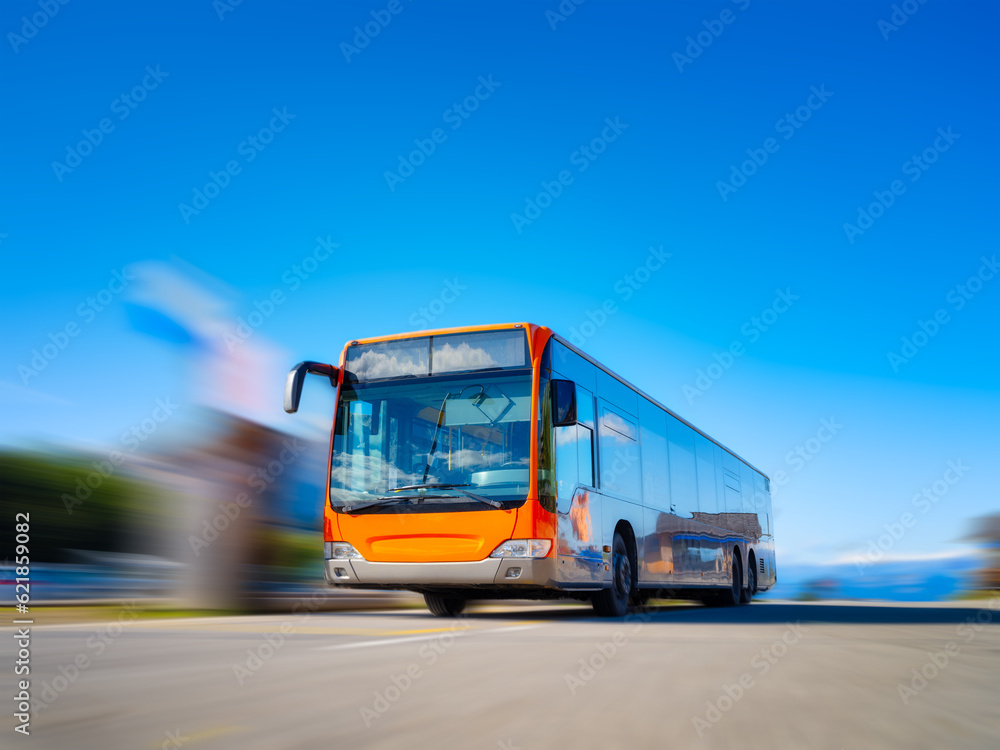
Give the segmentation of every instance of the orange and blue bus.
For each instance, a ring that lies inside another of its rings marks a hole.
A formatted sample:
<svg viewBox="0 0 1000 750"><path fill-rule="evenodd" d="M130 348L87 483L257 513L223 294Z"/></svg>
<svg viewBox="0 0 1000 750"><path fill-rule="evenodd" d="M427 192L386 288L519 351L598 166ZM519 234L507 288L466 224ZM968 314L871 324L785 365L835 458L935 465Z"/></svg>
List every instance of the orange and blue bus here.
<svg viewBox="0 0 1000 750"><path fill-rule="evenodd" d="M601 616L620 616L653 596L695 599L714 606L736 606L776 583L769 477L545 326L521 323L428 331L355 340L346 344L337 366L307 360L290 370L285 389L285 411L297 411L306 374L323 375L336 390L323 521L326 581L335 587L396 589L420 592L434 615L456 616L471 598L573 598L590 601Z"/></svg>

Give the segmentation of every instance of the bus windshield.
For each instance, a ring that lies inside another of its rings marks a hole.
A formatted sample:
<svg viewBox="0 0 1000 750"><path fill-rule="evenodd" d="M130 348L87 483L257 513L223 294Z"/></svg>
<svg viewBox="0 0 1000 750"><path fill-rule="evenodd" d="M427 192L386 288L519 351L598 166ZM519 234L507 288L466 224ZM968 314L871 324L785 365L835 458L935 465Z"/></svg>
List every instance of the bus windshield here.
<svg viewBox="0 0 1000 750"><path fill-rule="evenodd" d="M454 376L428 376L367 383L344 383L341 390L331 468L331 505L337 510L349 512L353 506L365 512L391 513L487 510L497 506L469 497L469 491L509 508L523 503L529 488L531 368L478 372ZM389 498L399 498L399 502L381 502Z"/></svg>

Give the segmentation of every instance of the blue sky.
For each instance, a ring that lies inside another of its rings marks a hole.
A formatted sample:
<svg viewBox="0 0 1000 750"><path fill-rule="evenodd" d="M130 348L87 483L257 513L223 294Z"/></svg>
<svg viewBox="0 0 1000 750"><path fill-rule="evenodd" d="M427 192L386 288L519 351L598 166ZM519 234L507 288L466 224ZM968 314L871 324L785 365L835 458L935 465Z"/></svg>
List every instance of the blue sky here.
<svg viewBox="0 0 1000 750"><path fill-rule="evenodd" d="M559 3L351 3L98 2L51 5L10 0L0 8L0 145L0 250L4 263L0 442L15 446L115 446L123 429L151 414L157 397L192 402L205 375L190 349L138 331L128 307L144 297L141 279L119 290L114 272L171 268L212 290L215 345L277 289L282 299L242 347L259 353L253 379L274 401L259 401L255 415L287 430L317 430L330 403L312 386L301 420L279 411L286 367L302 359L334 360L349 339L427 327L527 320L588 335L582 347L772 475L789 475L775 491L778 550L787 560L826 561L861 552L907 510L917 518L889 554L922 556L953 552L971 517L998 509L1000 281L992 267L998 244L997 5L985 2L914 2L904 24L890 2L585 2L559 19ZM949 460L971 467L924 513L911 498L946 474ZM70 323L79 331L36 375L21 369ZM817 439L825 419L844 425L827 442ZM651 247L671 255L646 276ZM743 353L709 371L734 342ZM606 303L613 311L600 326L587 326ZM338 247L319 262L317 237ZM355 39L365 25L378 35Z"/></svg>

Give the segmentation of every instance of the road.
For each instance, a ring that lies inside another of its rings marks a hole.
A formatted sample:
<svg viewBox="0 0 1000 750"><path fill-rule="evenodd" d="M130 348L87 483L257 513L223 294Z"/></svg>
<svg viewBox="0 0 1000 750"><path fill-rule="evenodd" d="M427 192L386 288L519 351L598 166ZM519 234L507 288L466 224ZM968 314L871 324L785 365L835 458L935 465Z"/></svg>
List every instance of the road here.
<svg viewBox="0 0 1000 750"><path fill-rule="evenodd" d="M361 611L146 621L123 607L109 623L34 626L31 633L31 689L36 706L29 739L16 734L10 709L3 708L3 746L81 749L144 748L431 748L437 749L630 748L1000 748L1000 599L958 604L756 603L730 611L683 605L655 607L620 620L598 620L588 608L561 604L487 605L454 620L434 618L424 610ZM3 696L14 695L12 660L3 659Z"/></svg>

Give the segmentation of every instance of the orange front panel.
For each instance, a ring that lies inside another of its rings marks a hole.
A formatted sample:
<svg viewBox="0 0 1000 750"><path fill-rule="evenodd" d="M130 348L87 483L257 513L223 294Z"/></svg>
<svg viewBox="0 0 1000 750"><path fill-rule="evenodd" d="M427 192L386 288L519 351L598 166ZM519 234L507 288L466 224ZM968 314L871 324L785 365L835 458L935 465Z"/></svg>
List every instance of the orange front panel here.
<svg viewBox="0 0 1000 750"><path fill-rule="evenodd" d="M545 510L533 499L524 505L519 513L516 525L511 538L530 538L553 539L553 551L555 548L555 540L557 532L557 518L555 514Z"/></svg>
<svg viewBox="0 0 1000 750"><path fill-rule="evenodd" d="M351 543L365 559L374 562L450 562L483 560L504 541L511 538L517 511L512 510L440 513L370 514L339 514L339 526L343 541Z"/></svg>

